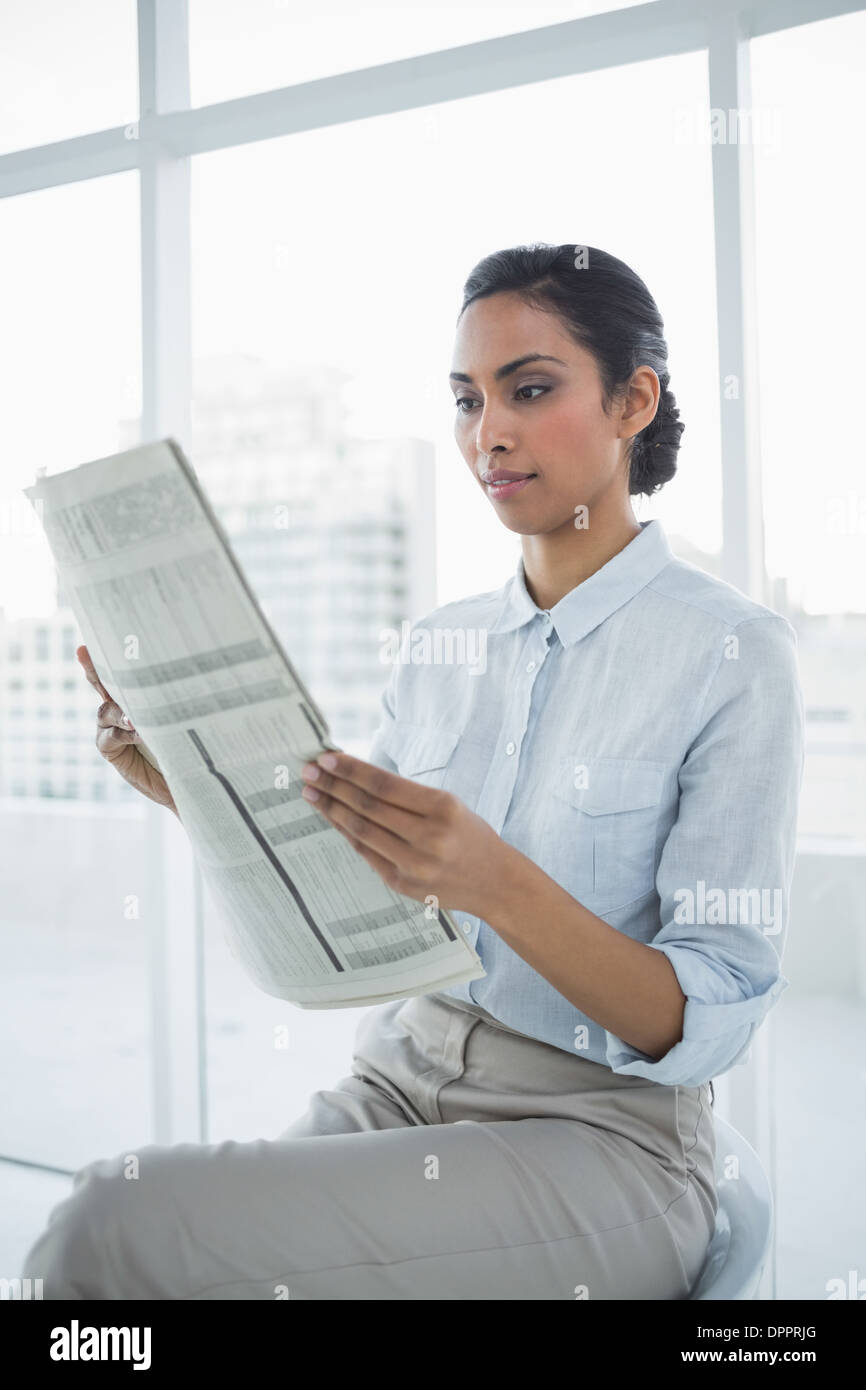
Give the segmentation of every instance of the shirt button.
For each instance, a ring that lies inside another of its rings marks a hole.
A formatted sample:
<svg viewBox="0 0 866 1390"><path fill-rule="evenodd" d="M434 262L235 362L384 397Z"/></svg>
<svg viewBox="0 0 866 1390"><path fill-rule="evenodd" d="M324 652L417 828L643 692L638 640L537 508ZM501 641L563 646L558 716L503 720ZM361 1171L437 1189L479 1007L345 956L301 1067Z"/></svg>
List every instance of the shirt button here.
<svg viewBox="0 0 866 1390"><path fill-rule="evenodd" d="M470 935L472 928L470 922L464 921L462 924L463 932Z"/></svg>
<svg viewBox="0 0 866 1390"><path fill-rule="evenodd" d="M533 660L528 663L526 667L526 671L530 672L534 670L537 663Z"/></svg>
<svg viewBox="0 0 866 1390"><path fill-rule="evenodd" d="M515 751L516 746L514 742L509 742L506 746L506 753L511 756Z"/></svg>

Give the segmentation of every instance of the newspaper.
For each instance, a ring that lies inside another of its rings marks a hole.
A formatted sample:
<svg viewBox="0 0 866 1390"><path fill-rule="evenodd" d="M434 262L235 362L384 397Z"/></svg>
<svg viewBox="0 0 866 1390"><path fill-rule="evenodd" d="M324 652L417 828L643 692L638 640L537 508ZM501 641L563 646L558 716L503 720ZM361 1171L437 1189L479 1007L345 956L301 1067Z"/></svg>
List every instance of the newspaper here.
<svg viewBox="0 0 866 1390"><path fill-rule="evenodd" d="M100 679L143 737L142 753L162 771L236 959L261 990L306 1008L353 1007L436 991L486 974L479 958L448 912L395 892L302 795L301 765L335 746L324 716L292 666L259 605L193 469L174 439L167 438L45 477L24 491L40 517L61 581Z"/></svg>

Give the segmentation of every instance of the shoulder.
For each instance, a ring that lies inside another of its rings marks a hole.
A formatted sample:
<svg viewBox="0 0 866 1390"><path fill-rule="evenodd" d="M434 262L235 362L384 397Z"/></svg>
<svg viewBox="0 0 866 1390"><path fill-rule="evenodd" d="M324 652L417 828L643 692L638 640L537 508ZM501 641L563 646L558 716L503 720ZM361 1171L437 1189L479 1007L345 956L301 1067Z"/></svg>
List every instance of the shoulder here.
<svg viewBox="0 0 866 1390"><path fill-rule="evenodd" d="M735 636L746 641L751 649L786 654L797 649L797 631L784 615L747 595L731 584L684 560L675 557L650 583L645 591L646 601L667 622L676 623L685 638L698 636L715 649L729 637Z"/></svg>
<svg viewBox="0 0 866 1390"><path fill-rule="evenodd" d="M387 651L383 659L408 664L436 665L442 662L472 663L474 651L485 645L488 632L500 611L505 590L501 588L458 599L439 606L418 617L404 620L400 630L388 629L382 633Z"/></svg>
<svg viewBox="0 0 866 1390"><path fill-rule="evenodd" d="M392 713L399 707L401 721L425 725L438 721L444 708L456 707L461 697L463 673L485 668L487 632L499 613L505 589L481 592L440 605L419 617L404 620L400 630L388 629L379 635L385 639L381 659L392 664L388 697Z"/></svg>

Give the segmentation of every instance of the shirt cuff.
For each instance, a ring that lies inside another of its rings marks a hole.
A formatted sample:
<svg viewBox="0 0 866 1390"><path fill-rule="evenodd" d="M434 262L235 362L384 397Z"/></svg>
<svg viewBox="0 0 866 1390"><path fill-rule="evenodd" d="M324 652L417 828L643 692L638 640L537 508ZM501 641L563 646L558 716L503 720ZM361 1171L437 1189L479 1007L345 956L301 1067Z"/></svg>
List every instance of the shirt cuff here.
<svg viewBox="0 0 866 1390"><path fill-rule="evenodd" d="M607 1063L615 1073L638 1076L666 1085L701 1086L737 1064L745 1064L749 1059L748 1050L755 1032L768 1011L791 982L782 974L764 991L748 998L729 1002L707 1002L688 994L678 973L686 997L682 1038L661 1058L655 1060L605 1029L605 1051ZM677 958L662 947L655 948L665 950L676 970Z"/></svg>

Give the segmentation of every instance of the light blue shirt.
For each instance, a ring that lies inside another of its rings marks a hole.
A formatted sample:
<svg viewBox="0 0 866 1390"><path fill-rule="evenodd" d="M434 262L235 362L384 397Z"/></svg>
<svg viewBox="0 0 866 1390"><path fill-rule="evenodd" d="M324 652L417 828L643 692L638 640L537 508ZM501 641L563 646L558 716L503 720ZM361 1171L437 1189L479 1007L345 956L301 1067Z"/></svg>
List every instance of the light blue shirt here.
<svg viewBox="0 0 866 1390"><path fill-rule="evenodd" d="M480 955L487 976L445 990L521 1032L624 1073L671 1085L698 1086L747 1059L754 1032L789 981L781 972L804 759L804 714L795 631L786 618L673 554L659 520L650 520L627 546L545 612L527 594L522 556L504 587L441 606L412 626L381 699L382 716L368 760L423 784L449 790L588 909L629 936L667 954L686 999L682 1039L657 1061L584 1015L504 941L489 923L452 907L450 912Z"/></svg>

